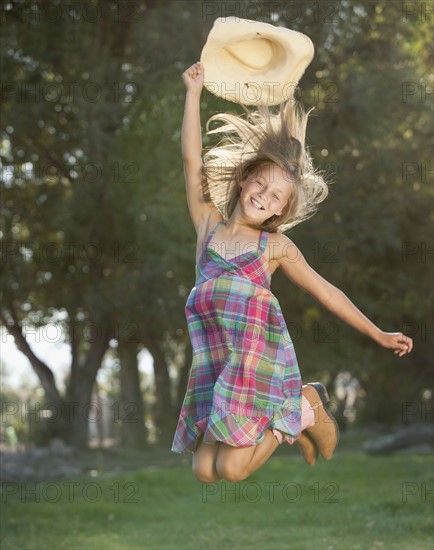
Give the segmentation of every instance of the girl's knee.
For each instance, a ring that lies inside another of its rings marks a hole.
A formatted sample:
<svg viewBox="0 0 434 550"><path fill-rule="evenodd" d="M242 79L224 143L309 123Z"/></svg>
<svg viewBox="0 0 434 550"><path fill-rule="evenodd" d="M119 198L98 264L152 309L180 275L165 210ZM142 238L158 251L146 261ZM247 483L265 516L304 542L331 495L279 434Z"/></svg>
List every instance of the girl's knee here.
<svg viewBox="0 0 434 550"><path fill-rule="evenodd" d="M203 483L216 483L219 479L215 475L213 471L208 468L204 468L201 464L193 463L192 468L193 473L198 480Z"/></svg>
<svg viewBox="0 0 434 550"><path fill-rule="evenodd" d="M226 481L234 483L246 479L250 474L246 467L241 467L231 461L223 461L219 460L221 461L217 461L216 466L217 473Z"/></svg>
<svg viewBox="0 0 434 550"><path fill-rule="evenodd" d="M203 483L214 483L220 480L216 474L215 467L215 457L210 456L206 453L200 452L193 453L192 468L193 473L197 479Z"/></svg>

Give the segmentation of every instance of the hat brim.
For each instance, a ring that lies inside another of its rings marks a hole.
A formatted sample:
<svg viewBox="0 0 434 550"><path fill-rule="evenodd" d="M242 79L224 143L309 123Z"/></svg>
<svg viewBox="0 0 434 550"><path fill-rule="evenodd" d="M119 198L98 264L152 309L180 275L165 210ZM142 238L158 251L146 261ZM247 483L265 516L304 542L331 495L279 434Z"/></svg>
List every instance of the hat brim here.
<svg viewBox="0 0 434 550"><path fill-rule="evenodd" d="M205 69L205 77L204 86L212 93L227 100L248 105L264 104L275 105L292 98L301 78L314 56L314 45L308 36L297 31L265 23L232 17L216 19L201 53L200 60Z"/></svg>

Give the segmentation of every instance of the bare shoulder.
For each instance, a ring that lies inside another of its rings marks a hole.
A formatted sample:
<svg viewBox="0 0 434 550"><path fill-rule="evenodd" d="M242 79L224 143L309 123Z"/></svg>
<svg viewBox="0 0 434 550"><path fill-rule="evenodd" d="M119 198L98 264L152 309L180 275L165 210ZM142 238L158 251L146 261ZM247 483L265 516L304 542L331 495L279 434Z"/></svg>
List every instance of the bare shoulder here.
<svg viewBox="0 0 434 550"><path fill-rule="evenodd" d="M281 234L273 234L271 240L271 244L275 244L274 257L277 268L280 267L284 275L294 283L307 292L328 308L337 289L311 267L298 247L292 240L285 235Z"/></svg>
<svg viewBox="0 0 434 550"><path fill-rule="evenodd" d="M279 268L287 275L291 265L299 259L303 257L297 245L288 237L282 233L270 233L268 238L267 245L268 263L272 274Z"/></svg>
<svg viewBox="0 0 434 550"><path fill-rule="evenodd" d="M268 239L267 245L270 270L273 272L279 268L283 268L287 261L291 259L293 260L300 255L300 251L293 241L284 234L276 232L277 233L270 233Z"/></svg>

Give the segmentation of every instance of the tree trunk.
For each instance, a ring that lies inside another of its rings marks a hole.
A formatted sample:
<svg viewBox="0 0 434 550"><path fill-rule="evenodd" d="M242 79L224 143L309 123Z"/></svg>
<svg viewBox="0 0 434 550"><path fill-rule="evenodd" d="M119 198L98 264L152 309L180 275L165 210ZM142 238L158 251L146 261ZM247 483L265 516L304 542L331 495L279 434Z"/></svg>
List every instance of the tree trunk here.
<svg viewBox="0 0 434 550"><path fill-rule="evenodd" d="M161 443L166 443L172 439L174 426L171 403L170 388L170 378L164 354L160 346L154 343L148 343L148 348L153 357L154 363L155 395L155 401L153 409L153 418L156 429L157 440Z"/></svg>
<svg viewBox="0 0 434 550"><path fill-rule="evenodd" d="M47 404L51 403L58 407L61 407L61 398L56 386L54 376L50 368L34 354L23 334L22 329L14 315L13 312L9 312L12 319L8 320L2 313L1 319L8 331L13 337L17 347L27 358L31 364L43 388Z"/></svg>
<svg viewBox="0 0 434 550"><path fill-rule="evenodd" d="M44 402L32 405L30 402L26 404L27 416L26 421L33 425L39 425L39 428L33 434L32 443L36 443L36 445L47 445L51 438L62 437L67 427L67 423L64 411L64 403L58 391L53 373L49 367L34 354L25 337L21 326L13 308L13 304L9 304L9 309L3 311L0 318L5 327L14 339L15 344L20 351L26 356L39 380L44 392ZM51 416L41 416L40 410L50 410Z"/></svg>
<svg viewBox="0 0 434 550"><path fill-rule="evenodd" d="M84 361L80 361L77 353L71 365L71 376L69 386L67 391L68 399L65 404L70 413L68 417L68 431L67 438L69 443L78 449L88 449L88 443L89 431L88 426L92 411L91 396L97 373L100 367L110 339L110 331L96 324L92 324L90 327L89 347L86 355Z"/></svg>
<svg viewBox="0 0 434 550"><path fill-rule="evenodd" d="M132 343L124 342L120 339L118 345L118 355L120 362L120 402L117 408L121 425L121 445L130 448L145 448L147 445L147 430L145 426L144 419L145 414L143 396L140 387L140 382L137 355L137 343Z"/></svg>
<svg viewBox="0 0 434 550"><path fill-rule="evenodd" d="M91 398L93 386L95 379L83 372L74 378L74 385L71 389L71 400L65 401L65 410L68 420L68 432L66 436L68 443L77 449L84 450L88 448L89 429L88 426L91 415L92 407Z"/></svg>

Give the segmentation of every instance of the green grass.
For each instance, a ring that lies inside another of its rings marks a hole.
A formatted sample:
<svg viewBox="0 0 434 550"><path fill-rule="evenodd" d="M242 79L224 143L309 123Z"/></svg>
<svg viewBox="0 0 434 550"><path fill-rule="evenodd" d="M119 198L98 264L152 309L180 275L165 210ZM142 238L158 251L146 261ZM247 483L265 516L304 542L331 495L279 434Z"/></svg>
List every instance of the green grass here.
<svg viewBox="0 0 434 550"><path fill-rule="evenodd" d="M349 453L335 456L329 463L321 460L313 467L308 467L301 459L285 455L272 457L263 467L243 482L233 484L223 481L218 484L203 485L194 478L187 464L170 468L153 468L109 478L80 478L74 489L66 481L4 485L2 496L2 549L179 549L344 549L433 549L433 525L432 496L423 491L433 489L432 457L424 455L397 455L389 457L373 457ZM36 490L37 503L31 492Z"/></svg>

